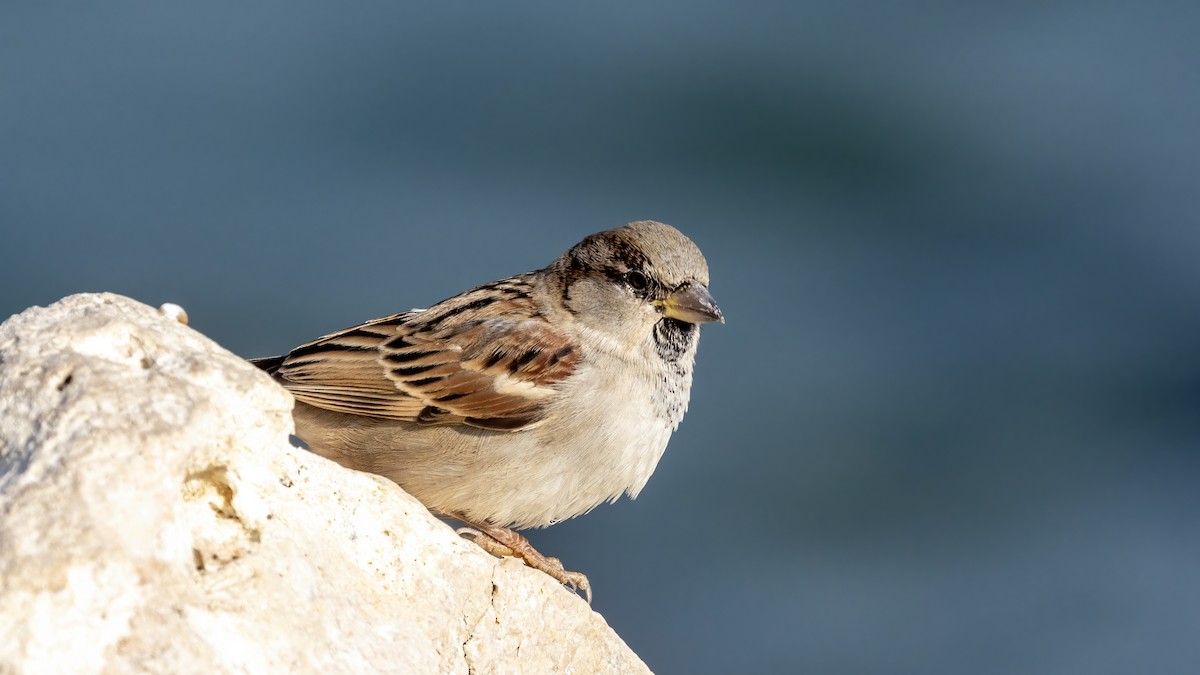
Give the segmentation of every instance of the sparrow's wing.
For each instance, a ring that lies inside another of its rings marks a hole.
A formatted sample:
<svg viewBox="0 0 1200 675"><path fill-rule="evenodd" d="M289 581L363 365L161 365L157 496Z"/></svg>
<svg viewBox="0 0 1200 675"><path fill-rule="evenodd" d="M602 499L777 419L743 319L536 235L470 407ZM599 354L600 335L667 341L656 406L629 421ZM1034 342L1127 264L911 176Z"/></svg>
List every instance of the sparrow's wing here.
<svg viewBox="0 0 1200 675"><path fill-rule="evenodd" d="M288 353L276 370L276 376L301 402L329 410L373 417L434 424L463 424L487 429L514 430L528 428L539 420L546 404L559 394L557 385L573 373L581 357L573 342L542 318L531 296L531 275L523 275L485 285L424 310L393 315L323 337Z"/></svg>

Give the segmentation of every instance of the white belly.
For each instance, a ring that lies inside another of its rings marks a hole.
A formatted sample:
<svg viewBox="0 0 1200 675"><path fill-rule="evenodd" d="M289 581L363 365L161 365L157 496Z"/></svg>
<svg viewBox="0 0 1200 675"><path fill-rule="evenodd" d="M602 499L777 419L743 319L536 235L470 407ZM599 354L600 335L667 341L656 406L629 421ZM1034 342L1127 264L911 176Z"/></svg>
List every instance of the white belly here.
<svg viewBox="0 0 1200 675"><path fill-rule="evenodd" d="M661 377L617 379L605 372L584 367L569 380L543 420L533 428L514 432L494 431L458 426L431 426L366 418L320 410L298 403L296 410L297 433L314 451L351 468L378 473L394 480L433 511L519 528L549 525L581 514L626 492L634 498L647 482L661 458L676 422L663 415ZM687 387L676 405L686 407Z"/></svg>

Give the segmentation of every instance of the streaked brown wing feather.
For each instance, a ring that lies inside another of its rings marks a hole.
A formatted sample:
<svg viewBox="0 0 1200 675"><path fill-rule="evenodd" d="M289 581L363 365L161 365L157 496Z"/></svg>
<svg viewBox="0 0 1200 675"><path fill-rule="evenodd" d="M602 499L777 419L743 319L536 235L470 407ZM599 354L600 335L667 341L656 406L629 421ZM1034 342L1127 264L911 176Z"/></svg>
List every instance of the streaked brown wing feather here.
<svg viewBox="0 0 1200 675"><path fill-rule="evenodd" d="M441 330L432 335L413 327L404 326L380 348L386 376L402 391L475 426L509 428L513 423L522 426L536 421L546 400L556 394L553 384L567 377L574 369L578 356L565 337L543 320L494 318L481 321L447 336Z"/></svg>
<svg viewBox="0 0 1200 675"><path fill-rule="evenodd" d="M278 377L299 400L320 408L361 415L434 424L463 424L492 429L522 429L537 421L546 402L558 392L554 385L572 374L580 357L567 338L541 318L530 296L530 274L491 283L419 312L400 313L328 335L291 351L277 371Z"/></svg>

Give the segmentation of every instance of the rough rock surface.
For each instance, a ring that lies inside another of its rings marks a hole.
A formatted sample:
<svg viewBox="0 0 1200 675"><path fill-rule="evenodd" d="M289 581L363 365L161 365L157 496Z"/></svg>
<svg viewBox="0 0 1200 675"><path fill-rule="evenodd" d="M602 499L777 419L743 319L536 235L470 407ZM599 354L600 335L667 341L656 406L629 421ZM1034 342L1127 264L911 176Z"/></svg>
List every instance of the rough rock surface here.
<svg viewBox="0 0 1200 675"><path fill-rule="evenodd" d="M0 672L170 672L638 673L647 668L585 602L517 561L498 561L455 534L397 486L377 476L351 472L289 443L291 397L265 375L200 334L146 305L112 294L75 295L46 308L32 308L0 325Z"/></svg>

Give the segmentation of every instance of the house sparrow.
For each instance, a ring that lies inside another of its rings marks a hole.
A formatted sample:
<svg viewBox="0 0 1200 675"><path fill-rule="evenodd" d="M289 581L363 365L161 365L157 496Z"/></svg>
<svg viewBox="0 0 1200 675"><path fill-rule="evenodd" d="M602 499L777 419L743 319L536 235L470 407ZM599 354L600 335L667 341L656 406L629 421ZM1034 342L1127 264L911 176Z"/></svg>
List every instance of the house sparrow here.
<svg viewBox="0 0 1200 675"><path fill-rule="evenodd" d="M317 453L353 469L376 473L393 480L433 511L471 525L459 531L495 555L514 555L592 600L586 575L565 570L559 560L541 555L514 528L544 527L581 514L626 493L635 498L648 480L687 407L700 323L725 320L708 289L708 265L697 245L673 227L653 221L639 221L588 236L544 269L488 283L422 310L402 312L321 337L282 356L254 361L294 395L296 433Z"/></svg>

